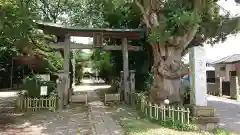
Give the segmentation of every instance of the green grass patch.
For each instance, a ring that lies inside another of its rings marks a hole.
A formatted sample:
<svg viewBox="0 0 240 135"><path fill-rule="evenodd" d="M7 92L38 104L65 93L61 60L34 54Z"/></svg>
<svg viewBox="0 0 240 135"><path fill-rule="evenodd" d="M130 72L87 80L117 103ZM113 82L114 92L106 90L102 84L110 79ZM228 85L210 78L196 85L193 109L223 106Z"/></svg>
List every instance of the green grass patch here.
<svg viewBox="0 0 240 135"><path fill-rule="evenodd" d="M122 104L118 105L114 104L107 106L106 110L109 115L117 122L119 122L121 126L122 126L126 133L126 135L236 135L229 132L227 132L222 129L217 129L212 132L202 132L198 130L196 130L196 126L194 125L187 125L176 123L178 122L167 121L164 123L158 122L154 120L150 120L142 115L134 108L130 106Z"/></svg>

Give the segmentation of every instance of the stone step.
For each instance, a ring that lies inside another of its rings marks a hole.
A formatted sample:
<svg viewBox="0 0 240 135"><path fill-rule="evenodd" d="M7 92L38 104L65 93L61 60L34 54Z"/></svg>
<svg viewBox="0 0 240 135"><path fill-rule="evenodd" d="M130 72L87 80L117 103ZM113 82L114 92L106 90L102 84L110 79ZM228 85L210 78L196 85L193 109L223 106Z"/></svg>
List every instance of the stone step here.
<svg viewBox="0 0 240 135"><path fill-rule="evenodd" d="M212 107L202 106L194 106L192 112L193 110L193 116L198 117L215 117L216 115L216 109Z"/></svg>
<svg viewBox="0 0 240 135"><path fill-rule="evenodd" d="M195 117L193 121L195 123L200 124L213 123L219 123L220 122L220 118L218 117Z"/></svg>

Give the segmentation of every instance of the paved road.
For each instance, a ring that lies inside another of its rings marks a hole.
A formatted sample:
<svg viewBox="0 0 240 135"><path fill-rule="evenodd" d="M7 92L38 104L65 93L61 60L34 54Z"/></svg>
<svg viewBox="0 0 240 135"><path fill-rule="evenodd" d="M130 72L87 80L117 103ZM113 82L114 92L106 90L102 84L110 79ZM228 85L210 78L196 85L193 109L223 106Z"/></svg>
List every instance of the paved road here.
<svg viewBox="0 0 240 135"><path fill-rule="evenodd" d="M223 98L221 98L213 96L209 96L208 99L208 106L215 107L216 109L217 114L220 118L220 127L221 127L229 131L239 133L240 135L240 102L234 100Z"/></svg>

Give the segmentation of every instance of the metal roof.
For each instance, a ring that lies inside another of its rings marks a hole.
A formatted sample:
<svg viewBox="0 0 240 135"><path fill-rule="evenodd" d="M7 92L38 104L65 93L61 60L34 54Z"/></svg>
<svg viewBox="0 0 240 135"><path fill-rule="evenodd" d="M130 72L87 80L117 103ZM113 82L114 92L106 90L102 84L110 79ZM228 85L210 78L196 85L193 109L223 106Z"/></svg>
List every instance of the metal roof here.
<svg viewBox="0 0 240 135"><path fill-rule="evenodd" d="M215 64L230 64L240 62L240 54L233 54L235 55L231 55L223 58L212 63Z"/></svg>

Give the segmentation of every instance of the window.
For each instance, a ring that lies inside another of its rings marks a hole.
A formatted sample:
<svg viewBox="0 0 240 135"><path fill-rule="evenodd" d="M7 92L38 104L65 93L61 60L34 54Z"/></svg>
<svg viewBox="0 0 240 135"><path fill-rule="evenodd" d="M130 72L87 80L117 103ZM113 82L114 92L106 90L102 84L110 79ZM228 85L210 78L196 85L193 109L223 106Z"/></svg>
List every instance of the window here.
<svg viewBox="0 0 240 135"><path fill-rule="evenodd" d="M225 65L224 67L220 67L221 72L222 71L225 71Z"/></svg>
<svg viewBox="0 0 240 135"><path fill-rule="evenodd" d="M231 77L232 76L237 76L237 72L235 71L229 71Z"/></svg>
<svg viewBox="0 0 240 135"><path fill-rule="evenodd" d="M215 71L206 71L207 81L207 83L215 83Z"/></svg>

